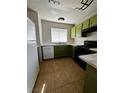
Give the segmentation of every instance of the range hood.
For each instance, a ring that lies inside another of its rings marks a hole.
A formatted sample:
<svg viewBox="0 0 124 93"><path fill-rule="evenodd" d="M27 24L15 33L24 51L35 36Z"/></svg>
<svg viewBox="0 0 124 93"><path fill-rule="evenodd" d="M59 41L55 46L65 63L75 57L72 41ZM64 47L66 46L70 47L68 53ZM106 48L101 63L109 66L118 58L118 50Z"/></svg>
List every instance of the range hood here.
<svg viewBox="0 0 124 93"><path fill-rule="evenodd" d="M89 28L84 29L81 31L81 35L82 37L86 37L87 32L88 33L97 31L97 25L93 26Z"/></svg>

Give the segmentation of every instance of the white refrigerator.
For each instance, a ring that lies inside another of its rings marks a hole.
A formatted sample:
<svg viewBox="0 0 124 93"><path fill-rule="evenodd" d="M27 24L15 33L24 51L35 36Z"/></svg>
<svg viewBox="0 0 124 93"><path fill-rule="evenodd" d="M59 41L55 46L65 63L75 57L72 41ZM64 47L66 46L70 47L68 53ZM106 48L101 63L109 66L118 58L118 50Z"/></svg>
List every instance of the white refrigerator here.
<svg viewBox="0 0 124 93"><path fill-rule="evenodd" d="M39 70L38 56L37 47L36 38L35 29L35 25L28 17L27 20L27 93L32 93L33 88L36 81L36 80Z"/></svg>

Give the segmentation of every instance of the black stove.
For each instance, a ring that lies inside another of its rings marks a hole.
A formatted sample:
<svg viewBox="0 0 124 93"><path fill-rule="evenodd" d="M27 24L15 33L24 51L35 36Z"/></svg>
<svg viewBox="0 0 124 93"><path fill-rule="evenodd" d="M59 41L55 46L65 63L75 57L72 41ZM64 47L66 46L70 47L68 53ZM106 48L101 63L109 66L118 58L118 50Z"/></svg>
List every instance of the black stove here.
<svg viewBox="0 0 124 93"><path fill-rule="evenodd" d="M80 55L85 55L97 53L97 51L90 50L90 48L97 48L97 41L92 41L86 40L88 41L84 41L84 45L82 46L77 46L75 49L75 55L74 59L77 64L81 66L85 71L86 69L86 62L80 59L79 56Z"/></svg>

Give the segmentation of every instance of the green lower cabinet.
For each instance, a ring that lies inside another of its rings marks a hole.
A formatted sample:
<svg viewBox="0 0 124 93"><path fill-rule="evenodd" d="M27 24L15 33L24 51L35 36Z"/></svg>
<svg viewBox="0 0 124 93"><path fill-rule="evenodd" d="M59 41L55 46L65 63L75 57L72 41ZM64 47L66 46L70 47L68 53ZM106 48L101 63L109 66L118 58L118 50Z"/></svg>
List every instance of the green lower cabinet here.
<svg viewBox="0 0 124 93"><path fill-rule="evenodd" d="M62 57L66 57L70 56L70 51L71 47L70 49L71 46L67 45L62 45L58 46L59 45L55 46L54 47L54 56L55 58Z"/></svg>
<svg viewBox="0 0 124 93"><path fill-rule="evenodd" d="M97 70L93 67L87 64L86 69L86 73L85 82L84 89L84 93L97 93Z"/></svg>
<svg viewBox="0 0 124 93"><path fill-rule="evenodd" d="M73 59L74 59L75 53L75 49L76 47L75 46L71 46L71 47L70 51L71 49L70 53L72 54L70 54Z"/></svg>
<svg viewBox="0 0 124 93"><path fill-rule="evenodd" d="M82 24L78 24L77 26L76 24L76 37L81 37Z"/></svg>
<svg viewBox="0 0 124 93"><path fill-rule="evenodd" d="M97 15L94 15L94 16L90 18L90 27L93 27L91 26L97 25Z"/></svg>
<svg viewBox="0 0 124 93"><path fill-rule="evenodd" d="M89 20L87 20L83 22L82 25L82 29L85 29L89 27Z"/></svg>

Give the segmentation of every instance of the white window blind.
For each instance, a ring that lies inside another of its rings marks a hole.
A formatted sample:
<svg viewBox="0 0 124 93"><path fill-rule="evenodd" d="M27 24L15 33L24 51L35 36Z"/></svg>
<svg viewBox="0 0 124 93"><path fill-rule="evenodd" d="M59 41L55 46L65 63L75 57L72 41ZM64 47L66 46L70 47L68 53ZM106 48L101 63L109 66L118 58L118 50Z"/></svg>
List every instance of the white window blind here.
<svg viewBox="0 0 124 93"><path fill-rule="evenodd" d="M53 28L51 28L51 41L54 43L58 43L67 42L67 29Z"/></svg>

